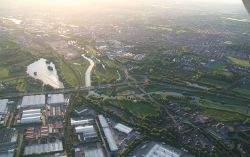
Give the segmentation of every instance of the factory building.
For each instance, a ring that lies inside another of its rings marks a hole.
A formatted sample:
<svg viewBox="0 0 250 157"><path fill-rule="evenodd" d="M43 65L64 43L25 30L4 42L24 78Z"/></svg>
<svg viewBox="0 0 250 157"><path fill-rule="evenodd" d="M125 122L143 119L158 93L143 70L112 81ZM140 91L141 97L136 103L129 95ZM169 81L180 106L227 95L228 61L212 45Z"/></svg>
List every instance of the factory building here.
<svg viewBox="0 0 250 157"><path fill-rule="evenodd" d="M7 105L8 103L8 99L1 99L0 102L0 115L4 115L7 114L8 109Z"/></svg>
<svg viewBox="0 0 250 157"><path fill-rule="evenodd" d="M115 129L123 133L127 134L131 133L133 129L127 126L120 123L117 123L114 127Z"/></svg>
<svg viewBox="0 0 250 157"><path fill-rule="evenodd" d="M151 150L147 153L145 157L163 157L161 156L168 157L181 157L182 153L178 152L173 149L168 148L163 146L159 144L155 144Z"/></svg>
<svg viewBox="0 0 250 157"><path fill-rule="evenodd" d="M24 155L32 155L37 154L35 155L46 153L55 153L62 152L63 150L63 146L62 141L56 141L58 142L43 144L39 144L28 146L25 147L24 151Z"/></svg>
<svg viewBox="0 0 250 157"><path fill-rule="evenodd" d="M26 109L38 109L38 108L40 109L44 107L45 105L45 95L35 95L31 96L24 96L22 100L21 107L21 108Z"/></svg>
<svg viewBox="0 0 250 157"><path fill-rule="evenodd" d="M4 99L0 100L0 125L4 124L5 123L5 119L8 112L8 99Z"/></svg>
<svg viewBox="0 0 250 157"><path fill-rule="evenodd" d="M41 110L39 109L33 109L29 110L23 110L22 114L21 119L17 121L17 123L24 124L36 123L40 123L42 122L41 115L42 117Z"/></svg>
<svg viewBox="0 0 250 157"><path fill-rule="evenodd" d="M165 144L162 144L157 142L149 141L151 142L147 142L142 146L138 147L129 157L137 157L141 156L148 157L193 157L192 155L179 149L175 148Z"/></svg>
<svg viewBox="0 0 250 157"><path fill-rule="evenodd" d="M93 124L94 122L94 120L92 119L76 120L75 120L71 118L71 125L73 126L80 125L84 125Z"/></svg>
<svg viewBox="0 0 250 157"><path fill-rule="evenodd" d="M110 129L108 124L107 121L103 115L98 115L98 118L102 127L104 134L108 143L109 147L112 153L113 152L114 152L118 150L118 147L115 141Z"/></svg>
<svg viewBox="0 0 250 157"><path fill-rule="evenodd" d="M96 139L97 137L97 133L93 125L87 125L85 126L79 126L75 127L75 130L77 134L81 134L83 138L84 141L89 140ZM81 136L78 136L80 140L81 140Z"/></svg>
<svg viewBox="0 0 250 157"><path fill-rule="evenodd" d="M63 94L49 94L48 97L47 102L49 106L59 106L67 104L66 103L65 99Z"/></svg>

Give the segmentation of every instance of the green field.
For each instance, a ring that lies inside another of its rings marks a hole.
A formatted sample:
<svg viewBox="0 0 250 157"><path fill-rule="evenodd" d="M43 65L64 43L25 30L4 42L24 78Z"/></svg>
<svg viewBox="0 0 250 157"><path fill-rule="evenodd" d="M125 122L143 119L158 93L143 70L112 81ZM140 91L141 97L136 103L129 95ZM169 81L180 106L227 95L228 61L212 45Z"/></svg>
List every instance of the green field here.
<svg viewBox="0 0 250 157"><path fill-rule="evenodd" d="M75 87L79 86L79 82L78 78L76 74L70 66L66 61L61 61L60 66L61 73L63 76L64 81L68 84L73 87Z"/></svg>
<svg viewBox="0 0 250 157"><path fill-rule="evenodd" d="M9 70L6 68L1 68L0 66L0 78L5 78L9 76Z"/></svg>
<svg viewBox="0 0 250 157"><path fill-rule="evenodd" d="M92 49L88 50L97 58L92 58L95 63L94 70L93 68L92 81L94 85L96 85L108 83L112 83L119 80L119 78L118 71L121 77L121 81L124 77L124 73L121 65L115 60L113 60L109 58L105 55L100 52L95 51L97 50ZM100 61L97 61L98 60Z"/></svg>
<svg viewBox="0 0 250 157"><path fill-rule="evenodd" d="M231 91L238 93L236 94L239 94L245 97L250 99L250 90L249 89L239 88L235 88Z"/></svg>
<svg viewBox="0 0 250 157"><path fill-rule="evenodd" d="M127 110L136 116L141 118L146 116L149 115L153 115L157 114L157 112L159 108L159 106L157 106L147 101L139 101L135 102L127 100L113 100L115 101L111 101L111 103L120 107Z"/></svg>
<svg viewBox="0 0 250 157"><path fill-rule="evenodd" d="M233 57L227 57L232 63L243 67L250 67L250 62L247 60L240 59Z"/></svg>
<svg viewBox="0 0 250 157"><path fill-rule="evenodd" d="M220 119L222 121L230 121L230 119L239 119L239 116L241 119L245 118L250 117L250 113L242 108L236 106L234 107L227 107L219 103L206 100L202 100L196 104L202 109L203 113L216 119ZM221 114L216 114L219 113Z"/></svg>
<svg viewBox="0 0 250 157"><path fill-rule="evenodd" d="M225 65L219 64L214 64L209 67L212 74L215 75L221 75L227 77L232 77L233 75L233 73L232 73L227 69Z"/></svg>
<svg viewBox="0 0 250 157"><path fill-rule="evenodd" d="M203 111L204 115L205 115L209 117L213 118L218 121L225 122L240 121L242 122L245 119L244 116L238 114L225 112L224 111L220 111L213 109L206 109Z"/></svg>
<svg viewBox="0 0 250 157"><path fill-rule="evenodd" d="M217 79L205 78L206 77L202 78L198 81L201 83L202 83L214 86L218 88L226 88L230 86L231 84L225 81Z"/></svg>

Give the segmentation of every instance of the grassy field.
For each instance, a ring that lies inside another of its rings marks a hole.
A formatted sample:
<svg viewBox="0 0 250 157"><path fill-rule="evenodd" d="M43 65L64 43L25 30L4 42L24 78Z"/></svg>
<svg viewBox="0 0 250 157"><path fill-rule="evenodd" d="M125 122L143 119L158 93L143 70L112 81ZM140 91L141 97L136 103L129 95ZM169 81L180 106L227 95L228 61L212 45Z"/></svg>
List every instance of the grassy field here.
<svg viewBox="0 0 250 157"><path fill-rule="evenodd" d="M227 69L225 65L219 64L214 64L209 67L212 74L215 75L222 75L226 77L232 77L233 75L233 73L232 73Z"/></svg>
<svg viewBox="0 0 250 157"><path fill-rule="evenodd" d="M240 122L244 121L245 117L244 119L244 116L240 115L241 114L230 113L222 111L220 111L213 109L205 109L203 112L205 115L213 118L218 121L224 122L237 121L242 121Z"/></svg>
<svg viewBox="0 0 250 157"><path fill-rule="evenodd" d="M227 57L232 63L243 67L250 67L250 64L248 60L244 60L233 57Z"/></svg>
<svg viewBox="0 0 250 157"><path fill-rule="evenodd" d="M250 90L249 89L239 88L234 88L232 91L245 97L250 99Z"/></svg>
<svg viewBox="0 0 250 157"><path fill-rule="evenodd" d="M118 81L122 80L125 76L121 65L115 60L113 60L109 58L104 54L93 49L89 49L89 54L92 54L93 57L92 58L95 63L94 69L93 70L92 81L94 85L96 85L108 83L112 83L116 81ZM121 78L119 80L119 76L118 73L119 73Z"/></svg>
<svg viewBox="0 0 250 157"><path fill-rule="evenodd" d="M218 88L226 88L230 86L231 84L225 81L217 79L205 78L206 77L202 78L199 80L199 82L210 85L214 86Z"/></svg>
<svg viewBox="0 0 250 157"><path fill-rule="evenodd" d="M113 100L115 101L111 101L111 103L120 107L127 110L136 116L141 118L148 115L153 115L157 114L157 112L159 108L159 106L157 106L149 102L145 101L141 101L135 102L127 100Z"/></svg>
<svg viewBox="0 0 250 157"><path fill-rule="evenodd" d="M228 121L231 119L239 119L240 116L240 119L247 118L245 117L250 117L250 113L246 110L242 108L235 106L235 107L233 106L227 107L219 103L214 102L206 100L202 100L196 104L202 108L203 113L214 118L219 119L222 121ZM221 114L216 114L219 113Z"/></svg>
<svg viewBox="0 0 250 157"><path fill-rule="evenodd" d="M5 78L9 76L9 70L6 68L0 67L0 78Z"/></svg>
<svg viewBox="0 0 250 157"><path fill-rule="evenodd" d="M68 61L61 61L60 64L60 71L63 77L64 81L66 81L66 83L73 87L75 87L79 86L79 82L78 78L79 79L75 72L74 71L70 66L71 65L66 62Z"/></svg>

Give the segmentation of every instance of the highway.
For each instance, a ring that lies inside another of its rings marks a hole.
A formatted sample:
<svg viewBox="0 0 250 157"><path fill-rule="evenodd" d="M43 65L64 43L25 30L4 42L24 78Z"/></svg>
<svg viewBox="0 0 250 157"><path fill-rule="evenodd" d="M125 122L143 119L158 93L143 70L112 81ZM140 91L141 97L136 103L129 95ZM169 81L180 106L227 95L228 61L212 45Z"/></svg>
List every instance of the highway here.
<svg viewBox="0 0 250 157"><path fill-rule="evenodd" d="M8 93L0 94L0 98L14 98L26 96L31 95L51 94L64 93L76 93L80 91L89 91L99 89L105 88L109 88L123 85L134 84L141 84L145 82L141 81L143 82L128 82L127 81L123 82L110 84L105 84L97 86L85 87L86 86L82 87L71 88L63 89L57 89L49 91L30 92L20 93L21 92L12 93Z"/></svg>

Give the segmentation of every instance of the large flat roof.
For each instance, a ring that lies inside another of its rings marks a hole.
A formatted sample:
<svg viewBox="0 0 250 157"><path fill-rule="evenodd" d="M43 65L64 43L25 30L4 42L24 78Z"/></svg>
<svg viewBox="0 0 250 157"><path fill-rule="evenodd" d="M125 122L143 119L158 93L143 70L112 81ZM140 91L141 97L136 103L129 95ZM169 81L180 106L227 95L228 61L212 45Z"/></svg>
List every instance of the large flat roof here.
<svg viewBox="0 0 250 157"><path fill-rule="evenodd" d="M87 119L79 120L75 120L71 118L71 125L80 125L91 124L93 120L94 119Z"/></svg>
<svg viewBox="0 0 250 157"><path fill-rule="evenodd" d="M34 106L41 107L45 105L45 95L33 95L31 96L24 96L21 104L21 107L25 107Z"/></svg>
<svg viewBox="0 0 250 157"><path fill-rule="evenodd" d="M65 99L63 94L49 94L48 96L48 100L47 101L49 105L52 104L61 104L65 103Z"/></svg>
<svg viewBox="0 0 250 157"><path fill-rule="evenodd" d="M0 113L5 113L7 108L8 99L1 99L0 102Z"/></svg>
<svg viewBox="0 0 250 157"><path fill-rule="evenodd" d="M111 132L110 128L103 128L104 133L108 143L109 147L111 151L117 151L118 149L118 147Z"/></svg>
<svg viewBox="0 0 250 157"><path fill-rule="evenodd" d="M108 123L107 122L106 117L105 119L103 115L98 115L99 120L101 125L103 128L108 127L109 127Z"/></svg>
<svg viewBox="0 0 250 157"><path fill-rule="evenodd" d="M118 149L118 147L115 141L110 129L106 119L103 115L98 115L99 120L104 132L106 138L110 149L112 151L117 151Z"/></svg>
<svg viewBox="0 0 250 157"><path fill-rule="evenodd" d="M86 147L84 149L84 153L85 157L104 157L104 155L103 151L101 147L100 148L96 148Z"/></svg>
<svg viewBox="0 0 250 157"><path fill-rule="evenodd" d="M168 157L193 157L192 155L188 154L188 153L176 148L163 143L160 143L152 141L148 141L143 143L137 147L135 149L128 157L138 157L142 156L147 157L163 157L161 156Z"/></svg>
<svg viewBox="0 0 250 157"><path fill-rule="evenodd" d="M57 141L57 142L45 144L39 144L30 146L26 146L24 151L24 155L40 154L45 153L58 152L63 151L63 148L62 141Z"/></svg>
<svg viewBox="0 0 250 157"><path fill-rule="evenodd" d="M133 129L127 126L120 123L117 123L114 128L121 132L128 134L133 130Z"/></svg>

